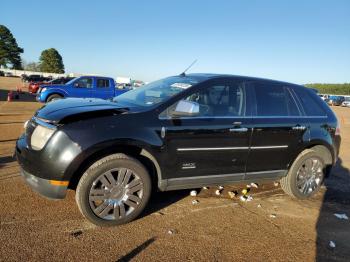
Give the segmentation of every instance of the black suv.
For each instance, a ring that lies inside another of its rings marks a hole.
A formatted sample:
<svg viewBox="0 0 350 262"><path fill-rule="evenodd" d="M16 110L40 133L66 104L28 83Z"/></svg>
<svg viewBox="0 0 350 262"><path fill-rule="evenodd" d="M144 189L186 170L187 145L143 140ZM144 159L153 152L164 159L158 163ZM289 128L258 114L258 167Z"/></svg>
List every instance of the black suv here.
<svg viewBox="0 0 350 262"><path fill-rule="evenodd" d="M17 140L16 153L23 177L34 190L49 198L60 199L65 197L67 188L75 189L77 203L82 214L95 225L115 225L128 222L136 218L146 206L153 188L161 191L237 183L273 181L279 180L286 193L296 198L302 199L312 196L320 187L331 166L336 162L340 144L340 132L336 117L330 108L311 90L295 84L249 77L207 74L190 74L169 77L125 93L109 101L97 99L65 99L49 103L41 108L25 126L25 133Z"/></svg>

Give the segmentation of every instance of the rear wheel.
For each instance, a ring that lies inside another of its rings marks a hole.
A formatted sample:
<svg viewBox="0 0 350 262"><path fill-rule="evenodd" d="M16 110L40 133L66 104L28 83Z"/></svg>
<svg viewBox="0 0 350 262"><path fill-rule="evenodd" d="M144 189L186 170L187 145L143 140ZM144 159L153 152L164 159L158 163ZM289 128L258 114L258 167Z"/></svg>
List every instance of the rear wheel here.
<svg viewBox="0 0 350 262"><path fill-rule="evenodd" d="M319 153L311 149L307 149L302 152L297 158L292 165L286 177L281 178L281 186L284 191L291 196L295 198L304 199L308 198L312 196L318 192L324 180L325 174L325 165L324 161Z"/></svg>
<svg viewBox="0 0 350 262"><path fill-rule="evenodd" d="M54 95L50 95L47 99L47 102L52 102L50 101L58 100L64 98L62 96L57 94L52 94Z"/></svg>
<svg viewBox="0 0 350 262"><path fill-rule="evenodd" d="M151 192L151 181L148 173L144 166L137 160L122 154L114 154L101 159L93 164L82 176L78 184L76 192L76 201L81 212L84 216L94 224L100 226L113 226L123 224L131 221L137 217L144 209L149 199Z"/></svg>

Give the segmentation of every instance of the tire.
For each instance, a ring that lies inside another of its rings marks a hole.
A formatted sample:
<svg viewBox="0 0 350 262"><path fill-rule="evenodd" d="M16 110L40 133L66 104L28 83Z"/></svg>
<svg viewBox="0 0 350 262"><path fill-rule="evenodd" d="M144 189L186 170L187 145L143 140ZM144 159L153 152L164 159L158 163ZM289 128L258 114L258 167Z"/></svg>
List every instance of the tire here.
<svg viewBox="0 0 350 262"><path fill-rule="evenodd" d="M99 160L89 167L80 179L76 191L76 201L80 211L84 217L97 226L114 226L127 223L135 219L143 211L149 200L152 188L150 177L145 167L139 161L124 154L113 154ZM132 192L140 188L140 191ZM108 179L105 181L103 177Z"/></svg>
<svg viewBox="0 0 350 262"><path fill-rule="evenodd" d="M306 199L311 197L318 192L324 180L326 167L325 162L322 158L320 154L315 151L311 149L306 149L296 158L288 172L287 176L283 177L280 182L281 186L285 193L289 195L294 198L301 199ZM311 190L305 187L304 186L306 181L310 181ZM307 167L311 164L312 168L310 171ZM315 178L314 182L312 182L314 176ZM305 183L301 182L305 181Z"/></svg>
<svg viewBox="0 0 350 262"><path fill-rule="evenodd" d="M46 102L50 102L56 100L64 98L62 96L57 94L52 94L54 95L51 95L48 97Z"/></svg>

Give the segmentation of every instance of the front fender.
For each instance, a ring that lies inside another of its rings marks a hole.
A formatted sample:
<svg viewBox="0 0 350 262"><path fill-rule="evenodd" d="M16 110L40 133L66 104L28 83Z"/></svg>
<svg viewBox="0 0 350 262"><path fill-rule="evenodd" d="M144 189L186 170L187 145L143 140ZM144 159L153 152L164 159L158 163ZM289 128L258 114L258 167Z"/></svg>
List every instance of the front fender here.
<svg viewBox="0 0 350 262"><path fill-rule="evenodd" d="M57 94L61 95L63 97L67 97L68 95L67 91L61 88L50 88L46 90L37 95L37 101L44 103L45 103L47 99L50 95Z"/></svg>

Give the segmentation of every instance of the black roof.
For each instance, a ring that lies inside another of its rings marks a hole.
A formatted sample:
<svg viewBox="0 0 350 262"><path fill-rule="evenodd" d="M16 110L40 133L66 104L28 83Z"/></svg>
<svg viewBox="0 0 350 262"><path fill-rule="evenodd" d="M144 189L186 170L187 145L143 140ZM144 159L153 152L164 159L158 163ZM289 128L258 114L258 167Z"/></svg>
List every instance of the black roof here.
<svg viewBox="0 0 350 262"><path fill-rule="evenodd" d="M244 76L227 74L223 74L205 73L193 73L189 74L186 74L185 77L189 77L197 79L201 81L210 80L208 79L224 78L229 77L229 78L245 80L258 81L270 81L276 83L292 85L297 86L301 86L296 84L283 81L275 80L271 79L254 77L248 76Z"/></svg>

